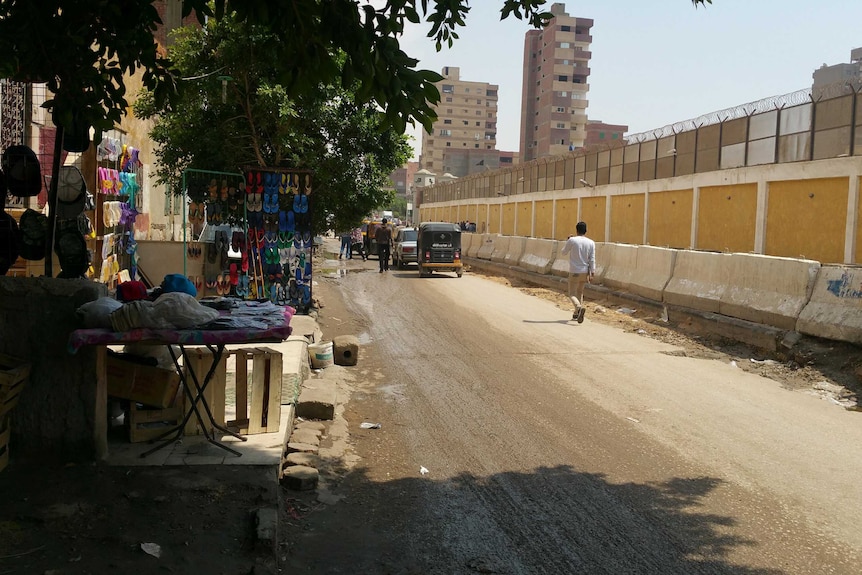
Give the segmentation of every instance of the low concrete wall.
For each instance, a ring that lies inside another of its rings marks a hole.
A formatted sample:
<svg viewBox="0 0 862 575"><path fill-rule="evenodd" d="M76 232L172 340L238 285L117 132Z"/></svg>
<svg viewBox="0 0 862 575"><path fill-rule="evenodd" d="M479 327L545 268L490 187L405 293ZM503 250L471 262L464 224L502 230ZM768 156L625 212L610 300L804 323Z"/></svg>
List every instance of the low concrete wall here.
<svg viewBox="0 0 862 575"><path fill-rule="evenodd" d="M858 344L862 344L862 268L845 266L831 265L821 266L810 300L801 311L796 324L796 330L804 334Z"/></svg>
<svg viewBox="0 0 862 575"><path fill-rule="evenodd" d="M673 274L663 292L664 301L669 304L705 312L719 313L720 300L726 289L726 283L729 271L729 262L732 255L723 253L680 250L676 256Z"/></svg>
<svg viewBox="0 0 862 575"><path fill-rule="evenodd" d="M608 287L627 290L630 285L634 283L637 271L637 252L639 246L628 244L616 244L610 253L601 282Z"/></svg>
<svg viewBox="0 0 862 575"><path fill-rule="evenodd" d="M497 236L494 240L494 247L489 259L493 262L498 263L505 263L506 254L508 253L509 245L512 239L515 239L511 236Z"/></svg>
<svg viewBox="0 0 862 575"><path fill-rule="evenodd" d="M461 251L462 257L466 256L472 243L475 234L467 233L461 233Z"/></svg>
<svg viewBox="0 0 862 575"><path fill-rule="evenodd" d="M797 319L810 298L820 266L820 262L749 254L734 253L728 261L726 280L727 288L720 299L719 312L720 314L790 330L796 329Z"/></svg>
<svg viewBox="0 0 862 575"><path fill-rule="evenodd" d="M524 253L518 265L522 268L535 273L548 274L557 255L559 243L555 240L551 240L534 238L527 238Z"/></svg>
<svg viewBox="0 0 862 575"><path fill-rule="evenodd" d="M643 245L637 247L636 256L636 270L631 276L631 281L628 288L631 292L646 298L660 302L663 298L663 292L673 274L677 254L677 250Z"/></svg>
<svg viewBox="0 0 862 575"><path fill-rule="evenodd" d="M54 462L60 462L91 459L95 456L94 435L97 425L105 423L96 419L97 368L95 346L86 346L73 355L69 353L68 342L71 331L83 327L75 312L81 305L107 295L107 286L88 280L59 279L43 277L23 278L0 277L0 352L24 360L32 365L30 379L21 392L18 405L12 410L12 457L23 456L52 457Z"/></svg>
<svg viewBox="0 0 862 575"><path fill-rule="evenodd" d="M137 245L138 268L149 279L153 286L159 286L167 274L184 274L185 244L181 241L164 241L138 240ZM187 259L186 264L185 275L190 276L204 275L204 265L206 253L202 251L201 258Z"/></svg>
<svg viewBox="0 0 862 575"><path fill-rule="evenodd" d="M508 248L503 263L513 266L518 266L525 250L527 238L523 237L512 237L510 239Z"/></svg>
<svg viewBox="0 0 862 575"><path fill-rule="evenodd" d="M598 242L596 244L596 268L594 276L593 283L601 284L609 262L612 258L612 254L616 244L612 243Z"/></svg>
<svg viewBox="0 0 862 575"><path fill-rule="evenodd" d="M563 255L561 252L564 245L565 241L560 240L555 242L557 243L556 256L551 266L551 274L557 276L568 277L569 273L569 259L568 254Z"/></svg>
<svg viewBox="0 0 862 575"><path fill-rule="evenodd" d="M482 244L478 249L474 257L481 259L490 260L492 255L495 250L495 244L502 236L495 234L484 234Z"/></svg>
<svg viewBox="0 0 862 575"><path fill-rule="evenodd" d="M467 252L464 254L468 257L472 257L476 259L479 249L484 245L486 237L490 234L469 234L473 236L472 237L470 245Z"/></svg>

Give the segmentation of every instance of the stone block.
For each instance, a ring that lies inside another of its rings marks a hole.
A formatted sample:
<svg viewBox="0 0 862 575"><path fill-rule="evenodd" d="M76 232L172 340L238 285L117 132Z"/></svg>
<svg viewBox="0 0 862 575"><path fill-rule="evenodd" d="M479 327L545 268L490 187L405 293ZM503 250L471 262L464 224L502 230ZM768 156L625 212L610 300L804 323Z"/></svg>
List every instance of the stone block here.
<svg viewBox="0 0 862 575"><path fill-rule="evenodd" d="M295 452L288 454L285 460L285 464L287 467L294 466L303 466L318 469L320 462L320 457L316 454L304 452Z"/></svg>
<svg viewBox="0 0 862 575"><path fill-rule="evenodd" d="M257 543L262 547L269 549L275 549L277 544L278 532L278 513L277 509L269 508L262 508L256 510L254 514L255 518L255 528Z"/></svg>
<svg viewBox="0 0 862 575"><path fill-rule="evenodd" d="M354 366L358 364L359 350L359 341L357 337L352 335L341 335L333 338L333 358L336 365L349 366Z"/></svg>
<svg viewBox="0 0 862 575"><path fill-rule="evenodd" d="M282 483L288 488L295 491L306 491L316 489L319 479L319 473L317 469L301 465L295 465L289 467L284 470L282 478Z"/></svg>
<svg viewBox="0 0 862 575"><path fill-rule="evenodd" d="M306 453L317 454L319 451L319 445L294 442L290 441L287 445L287 454L298 452L302 453Z"/></svg>
<svg viewBox="0 0 862 575"><path fill-rule="evenodd" d="M320 434L312 430L300 429L296 429L292 434L290 438L290 442L303 443L319 446L320 440Z"/></svg>
<svg viewBox="0 0 862 575"><path fill-rule="evenodd" d="M296 414L299 417L321 420L333 420L336 401L336 387L334 382L330 382L318 379L313 381L313 387L306 387L301 391L297 405Z"/></svg>

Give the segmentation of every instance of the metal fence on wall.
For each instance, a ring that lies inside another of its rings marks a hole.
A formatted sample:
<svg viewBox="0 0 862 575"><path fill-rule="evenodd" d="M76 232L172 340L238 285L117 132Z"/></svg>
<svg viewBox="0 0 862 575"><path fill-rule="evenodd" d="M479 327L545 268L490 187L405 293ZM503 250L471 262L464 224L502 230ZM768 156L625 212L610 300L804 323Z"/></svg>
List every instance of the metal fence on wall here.
<svg viewBox="0 0 862 575"><path fill-rule="evenodd" d="M565 155L542 158L510 168L470 176L425 188L422 192L422 203L493 197L660 179L733 168L862 155L862 98L856 88L847 81L813 90L805 89L722 110L646 132L630 135L617 143L573 151Z"/></svg>

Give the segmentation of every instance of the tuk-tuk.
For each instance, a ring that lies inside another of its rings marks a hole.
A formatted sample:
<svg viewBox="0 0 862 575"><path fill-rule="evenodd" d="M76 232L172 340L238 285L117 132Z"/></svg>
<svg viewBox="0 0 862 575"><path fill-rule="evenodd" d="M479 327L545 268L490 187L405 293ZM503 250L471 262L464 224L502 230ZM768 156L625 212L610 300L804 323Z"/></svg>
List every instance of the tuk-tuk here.
<svg viewBox="0 0 862 575"><path fill-rule="evenodd" d="M451 223L435 222L425 222L420 224L417 241L417 262L421 278L429 276L435 271L453 271L460 278L463 272L461 257L461 231L459 226Z"/></svg>

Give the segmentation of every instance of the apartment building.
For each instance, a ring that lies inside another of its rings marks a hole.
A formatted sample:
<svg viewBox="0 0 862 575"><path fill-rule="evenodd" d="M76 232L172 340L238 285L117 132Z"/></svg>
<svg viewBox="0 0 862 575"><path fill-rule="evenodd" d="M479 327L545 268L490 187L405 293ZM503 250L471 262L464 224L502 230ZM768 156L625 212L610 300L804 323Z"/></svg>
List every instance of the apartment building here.
<svg viewBox="0 0 862 575"><path fill-rule="evenodd" d="M525 36L521 109L520 146L520 158L524 162L550 155L558 155L584 146L586 136L588 84L592 20L569 16L563 3L554 3L551 7L552 18L544 29L528 31Z"/></svg>
<svg viewBox="0 0 862 575"><path fill-rule="evenodd" d="M421 167L437 174L449 173L460 177L465 175L464 166L470 166L472 157L480 162L484 152L496 150L498 85L481 82L460 80L460 68L448 66L442 69L443 80L436 84L442 98L436 109L438 120L433 124L433 134L423 132L420 162Z"/></svg>
<svg viewBox="0 0 862 575"><path fill-rule="evenodd" d="M824 63L821 67L813 72L812 96L816 99L835 97L843 92L837 92L837 85L843 85L841 89L858 91L862 86L862 48L851 49L850 63L841 63L830 66Z"/></svg>

